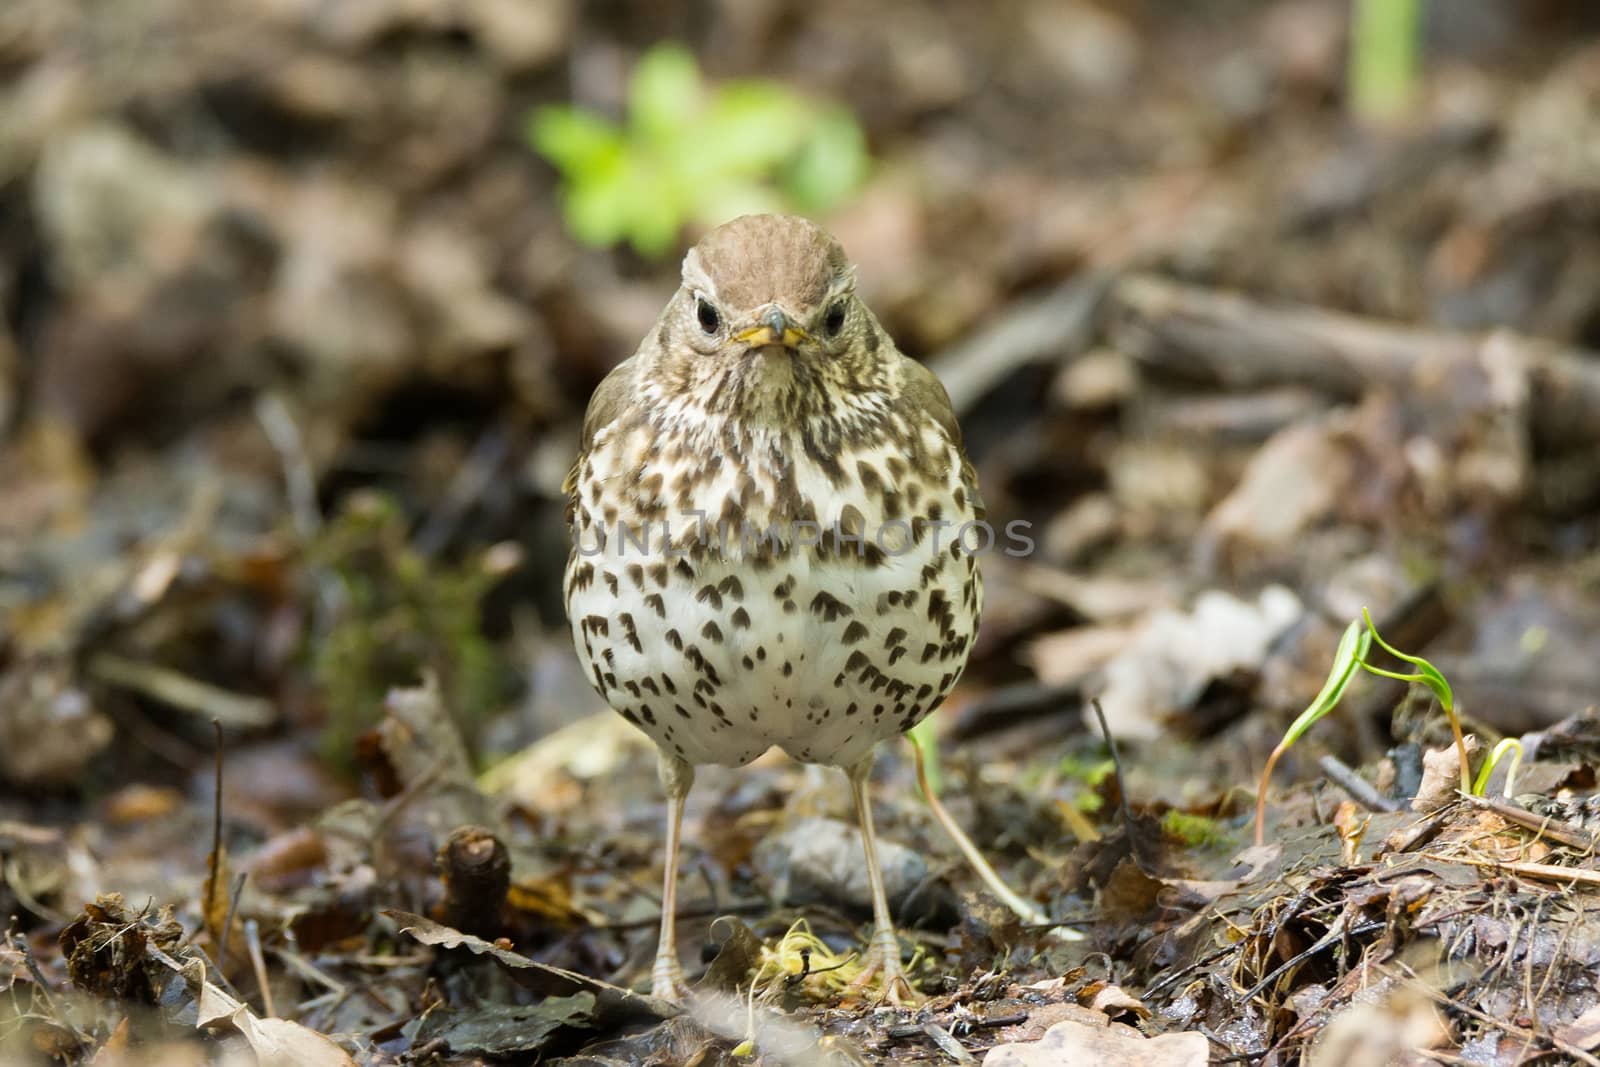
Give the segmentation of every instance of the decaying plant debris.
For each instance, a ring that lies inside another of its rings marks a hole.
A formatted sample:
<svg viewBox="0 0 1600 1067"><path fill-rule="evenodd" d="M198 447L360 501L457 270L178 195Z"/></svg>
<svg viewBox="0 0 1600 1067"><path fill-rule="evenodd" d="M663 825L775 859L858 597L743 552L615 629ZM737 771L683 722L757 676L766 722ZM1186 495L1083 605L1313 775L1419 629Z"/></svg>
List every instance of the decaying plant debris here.
<svg viewBox="0 0 1600 1067"><path fill-rule="evenodd" d="M1600 787L1600 160L1600 23L1588 3L1465 1L1431 24L1410 111L1380 126L1345 108L1345 0L1116 5L1081 0L939 7L918 2L730 5L264 0L122 4L11 0L0 6L0 945L0 1062L113 1065L477 1063L618 1064L1271 1064L1600 1062ZM1031 556L986 556L987 611L972 667L935 730L941 798L1015 890L1051 919L1026 925L988 894L918 799L909 748L885 753L877 820L919 1007L886 1011L852 991L867 919L843 780L780 760L703 773L688 814L679 928L705 964L690 1004L642 996L657 917L660 800L648 743L599 704L572 659L557 592L566 547L561 490L589 389L636 344L674 282L675 264L576 244L524 124L535 106L559 101L620 118L631 64L665 38L683 40L709 80L768 76L854 113L875 161L862 189L830 217L891 333L948 382L995 523L1030 522ZM1450 681L1479 769L1511 737L1479 797L1462 795L1451 730L1425 688L1366 677L1275 768L1261 848L1252 846L1253 783L1364 607L1393 647L1426 656Z"/></svg>

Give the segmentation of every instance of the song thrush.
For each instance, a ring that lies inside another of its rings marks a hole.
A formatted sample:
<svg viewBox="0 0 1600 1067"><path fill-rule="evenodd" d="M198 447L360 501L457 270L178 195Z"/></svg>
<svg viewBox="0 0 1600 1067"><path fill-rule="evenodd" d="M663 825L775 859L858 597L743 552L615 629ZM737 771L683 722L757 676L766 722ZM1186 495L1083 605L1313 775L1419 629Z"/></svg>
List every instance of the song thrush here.
<svg viewBox="0 0 1600 1067"><path fill-rule="evenodd" d="M578 652L603 698L657 743L669 810L660 943L652 975L654 993L678 1000L684 993L674 938L675 885L682 814L697 764L743 765L776 744L798 760L845 768L860 823L875 920L867 973L881 975L886 996L897 1002L907 990L878 858L866 786L875 743L911 728L940 704L964 668L979 621L982 589L969 528L984 517L976 483L946 391L930 371L901 353L854 291L855 273L837 240L806 219L747 215L710 232L683 260L682 284L638 349L600 384L587 409L579 458L565 485L575 545L565 575L565 599Z"/></svg>

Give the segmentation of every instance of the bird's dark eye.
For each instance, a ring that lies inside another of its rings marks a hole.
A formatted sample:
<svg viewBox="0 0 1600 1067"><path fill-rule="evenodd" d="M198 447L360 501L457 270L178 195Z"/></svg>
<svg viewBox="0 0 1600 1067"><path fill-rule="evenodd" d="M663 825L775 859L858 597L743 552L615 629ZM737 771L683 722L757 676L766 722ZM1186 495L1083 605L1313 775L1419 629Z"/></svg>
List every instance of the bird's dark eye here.
<svg viewBox="0 0 1600 1067"><path fill-rule="evenodd" d="M823 322L823 327L826 334L830 336L836 336L844 325L847 311L845 302L841 300L836 302L827 310Z"/></svg>
<svg viewBox="0 0 1600 1067"><path fill-rule="evenodd" d="M701 296L697 301L697 317L702 330L709 335L715 335L719 330L721 323L720 314L712 304Z"/></svg>

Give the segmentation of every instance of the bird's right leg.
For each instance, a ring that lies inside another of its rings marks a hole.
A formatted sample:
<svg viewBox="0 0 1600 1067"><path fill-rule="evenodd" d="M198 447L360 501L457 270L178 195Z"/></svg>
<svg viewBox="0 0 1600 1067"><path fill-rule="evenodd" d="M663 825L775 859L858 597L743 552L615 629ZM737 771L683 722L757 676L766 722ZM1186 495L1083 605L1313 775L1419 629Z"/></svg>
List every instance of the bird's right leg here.
<svg viewBox="0 0 1600 1067"><path fill-rule="evenodd" d="M667 1000L680 1002L686 999L687 991L678 957L675 931L676 889L681 826L686 799L692 786L695 774L693 764L663 751L660 755L659 772L667 796L668 814L660 936L652 973L652 995Z"/></svg>

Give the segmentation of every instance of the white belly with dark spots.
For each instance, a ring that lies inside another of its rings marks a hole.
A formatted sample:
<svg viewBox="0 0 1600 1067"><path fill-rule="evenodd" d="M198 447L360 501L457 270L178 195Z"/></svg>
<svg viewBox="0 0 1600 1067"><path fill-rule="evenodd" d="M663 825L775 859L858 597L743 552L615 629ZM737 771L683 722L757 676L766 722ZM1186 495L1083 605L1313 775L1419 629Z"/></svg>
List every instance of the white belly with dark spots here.
<svg viewBox="0 0 1600 1067"><path fill-rule="evenodd" d="M596 525L615 530L590 503L586 478L604 477L618 469L601 450L581 474L575 523L579 546L567 567L567 605L576 645L600 694L665 750L694 763L744 764L776 744L801 761L848 765L865 757L876 743L908 729L937 706L960 676L976 633L982 596L976 558L955 546L957 528L974 517L959 484L959 462L948 485L923 486L904 520L934 514L949 524L910 545L898 527L877 540L881 501L853 481L842 487L817 482L821 475L799 468L800 488L832 503L817 514L826 527L851 504L868 517L866 544L882 543L892 549L871 561L849 540L840 554L796 546L764 560L746 557L736 530L714 551L688 556L664 549L658 526L645 546L609 535L600 553ZM696 506L716 516L725 498L710 493Z"/></svg>

